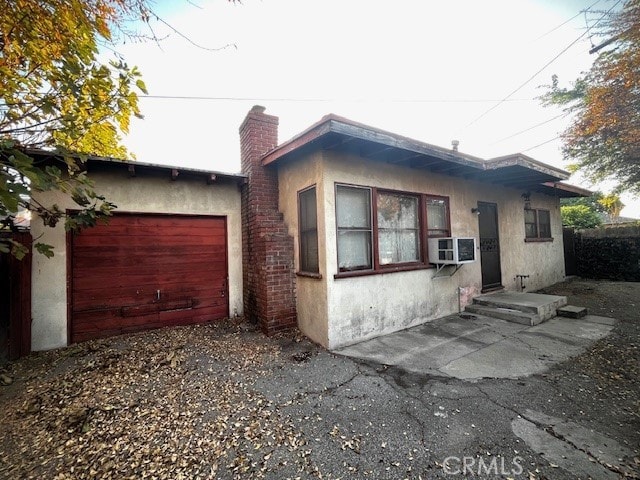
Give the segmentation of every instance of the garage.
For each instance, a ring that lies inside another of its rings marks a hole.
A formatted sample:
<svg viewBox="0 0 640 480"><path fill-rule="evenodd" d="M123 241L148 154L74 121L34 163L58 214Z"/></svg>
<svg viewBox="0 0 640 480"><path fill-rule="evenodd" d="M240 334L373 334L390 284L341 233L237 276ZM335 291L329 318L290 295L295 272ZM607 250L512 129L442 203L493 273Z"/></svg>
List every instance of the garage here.
<svg viewBox="0 0 640 480"><path fill-rule="evenodd" d="M224 318L229 315L229 301L227 257L227 233L226 216L140 214L119 214L113 215L109 222L67 236L70 266L67 270L69 283L69 304L68 339L72 343L124 333L162 327L200 323Z"/></svg>

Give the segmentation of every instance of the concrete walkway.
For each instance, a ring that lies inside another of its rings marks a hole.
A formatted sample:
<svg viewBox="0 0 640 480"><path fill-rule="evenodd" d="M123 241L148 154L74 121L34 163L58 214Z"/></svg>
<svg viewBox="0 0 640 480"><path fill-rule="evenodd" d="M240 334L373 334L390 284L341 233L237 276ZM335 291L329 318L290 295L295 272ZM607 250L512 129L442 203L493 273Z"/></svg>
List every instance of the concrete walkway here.
<svg viewBox="0 0 640 480"><path fill-rule="evenodd" d="M461 379L498 378L519 378L546 371L553 364L575 356L583 351L593 342L609 334L615 324L615 319L590 315L580 319L557 317L532 327L484 316L464 314L445 317L408 329L335 350L337 354L399 367L407 371L430 375L456 377Z"/></svg>

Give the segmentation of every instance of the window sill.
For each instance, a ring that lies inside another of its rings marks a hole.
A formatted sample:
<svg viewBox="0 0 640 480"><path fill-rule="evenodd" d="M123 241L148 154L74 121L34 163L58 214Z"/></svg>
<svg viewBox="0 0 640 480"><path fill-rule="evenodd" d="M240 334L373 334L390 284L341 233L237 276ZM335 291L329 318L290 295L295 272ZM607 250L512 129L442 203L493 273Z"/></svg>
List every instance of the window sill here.
<svg viewBox="0 0 640 480"><path fill-rule="evenodd" d="M310 272L298 271L297 273L296 271L296 276L309 278L318 279L323 279L322 274L318 273Z"/></svg>
<svg viewBox="0 0 640 480"><path fill-rule="evenodd" d="M377 270L363 270L344 272L340 272L334 275L334 279L348 278L355 277L375 275L385 274L390 273L411 271L418 270L423 270L435 268L431 265L420 264L418 265L411 265L392 267L381 268Z"/></svg>
<svg viewBox="0 0 640 480"><path fill-rule="evenodd" d="M530 243L550 242L552 242L555 240L552 238L525 238L525 242Z"/></svg>

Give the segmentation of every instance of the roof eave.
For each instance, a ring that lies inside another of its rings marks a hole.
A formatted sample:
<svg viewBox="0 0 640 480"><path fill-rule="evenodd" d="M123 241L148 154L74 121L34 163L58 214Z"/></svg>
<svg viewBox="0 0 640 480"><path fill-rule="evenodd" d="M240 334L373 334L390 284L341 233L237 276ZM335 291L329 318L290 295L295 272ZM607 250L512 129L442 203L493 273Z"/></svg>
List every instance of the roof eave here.
<svg viewBox="0 0 640 480"><path fill-rule="evenodd" d="M480 158L450 150L378 129L331 114L324 117L318 122L294 137L275 148L262 157L262 165L265 166L276 162L296 150L329 133L335 133L363 140L375 142L384 145L435 157L450 162L482 169L485 162Z"/></svg>
<svg viewBox="0 0 640 480"><path fill-rule="evenodd" d="M166 165L130 160L119 159L111 157L98 156L94 155L72 154L70 155L77 158L85 158L87 162L105 165L119 165L136 168L163 171L174 171L209 177L233 179L242 182L247 178L247 175L240 173L231 173L212 170L200 169ZM41 149L25 149L25 153L29 155L44 157L57 158L63 157L65 153Z"/></svg>
<svg viewBox="0 0 640 480"><path fill-rule="evenodd" d="M572 197L588 197L593 195L593 192L587 189L561 182L546 182L542 184L545 187L553 188L557 192L561 192L563 197L571 198Z"/></svg>
<svg viewBox="0 0 640 480"><path fill-rule="evenodd" d="M557 178L559 180L565 180L570 177L570 173L566 171L541 162L521 153L517 153L509 155L495 158L485 161L485 168L488 170L492 170L517 165Z"/></svg>

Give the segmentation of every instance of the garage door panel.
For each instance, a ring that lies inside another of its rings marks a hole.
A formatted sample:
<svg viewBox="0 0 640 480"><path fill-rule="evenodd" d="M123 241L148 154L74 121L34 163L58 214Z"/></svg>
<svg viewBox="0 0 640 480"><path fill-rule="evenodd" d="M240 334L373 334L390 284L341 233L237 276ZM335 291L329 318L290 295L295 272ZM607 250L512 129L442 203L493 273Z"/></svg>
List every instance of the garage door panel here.
<svg viewBox="0 0 640 480"><path fill-rule="evenodd" d="M216 262L223 261L227 249L223 246L212 246L205 249L198 247L185 247L177 246L169 249L165 247L157 248L153 246L146 247L118 248L100 248L101 256L96 256L96 247L83 247L77 248L74 257L74 264L78 274L82 275L87 267L113 267L120 266L131 267L131 257L135 257L137 266L151 265L155 266L159 264L177 266L185 264L192 264Z"/></svg>
<svg viewBox="0 0 640 480"><path fill-rule="evenodd" d="M84 316L84 318L80 314L74 327L74 333L81 333L98 332L102 330L121 330L126 327L141 327L154 324L159 321L159 313L157 312L151 314L128 318L122 317L118 308L113 310L100 312L97 316L94 311L92 316L87 312Z"/></svg>
<svg viewBox="0 0 640 480"><path fill-rule="evenodd" d="M126 319L112 314L103 316L97 319L80 322L74 330L74 341L82 341L94 338L102 338L120 334L170 326L187 325L217 320L226 315L226 306L219 305L204 308L168 311L155 314Z"/></svg>
<svg viewBox="0 0 640 480"><path fill-rule="evenodd" d="M100 223L97 227L104 228L115 228L120 226L131 227L152 227L173 228L179 227L198 228L204 228L225 229L219 222L222 217L191 216L187 215L165 215L143 214L127 214L119 213L109 218L108 223ZM196 226L194 223L194 218L199 222Z"/></svg>
<svg viewBox="0 0 640 480"><path fill-rule="evenodd" d="M157 289L147 288L135 290L128 288L117 288L117 289L82 291L74 292L74 312L93 311L112 308L129 308L136 305L149 305L155 303ZM168 290L161 290L161 303L191 300L191 304L198 305L213 299L220 299L226 303L226 296L221 296L226 289L223 283L219 288L197 287L188 288L183 286L172 292Z"/></svg>
<svg viewBox="0 0 640 480"><path fill-rule="evenodd" d="M163 285L162 292L182 291L186 288L213 289L222 287L225 283L216 270L202 272L191 268L182 268L176 271L169 271L165 268L155 271L150 267L145 268L146 272L138 273L136 267L136 272L129 275L112 273L110 269L97 269L101 276L85 274L77 277L74 286L74 293L84 292L93 295L100 295L105 294L111 296L115 294L110 289L125 288L141 289L150 286L155 296L158 285ZM110 278L106 284L104 278Z"/></svg>
<svg viewBox="0 0 640 480"><path fill-rule="evenodd" d="M114 334L173 325L220 319L228 316L228 297L226 261L226 221L220 217L184 217L153 215L115 215L108 224L82 231L71 238L72 259L71 288L72 305L70 323L71 341L80 341ZM160 289L160 301L156 296Z"/></svg>
<svg viewBox="0 0 640 480"><path fill-rule="evenodd" d="M199 308L193 311L183 310L166 311L160 312L159 317L162 324L168 326L195 324L194 319L198 319L200 321L209 321L219 319L221 315L226 316L226 310L221 306L213 306L209 307Z"/></svg>
<svg viewBox="0 0 640 480"><path fill-rule="evenodd" d="M163 236L158 236L146 235L142 236L136 235L100 235L84 236L80 235L74 243L78 246L101 247L114 247L123 246L124 248L133 247L143 247L151 245L158 247L171 247L176 245L185 246L220 246L225 244L226 239L224 235L214 236L169 235Z"/></svg>
<svg viewBox="0 0 640 480"><path fill-rule="evenodd" d="M166 226L144 226L118 225L114 226L110 224L105 226L100 225L95 228L94 236L104 236L125 237L134 235L137 236L148 237L161 235L166 236L194 236L198 237L221 236L225 235L224 229L215 225L199 226L186 226L172 227L168 231Z"/></svg>

